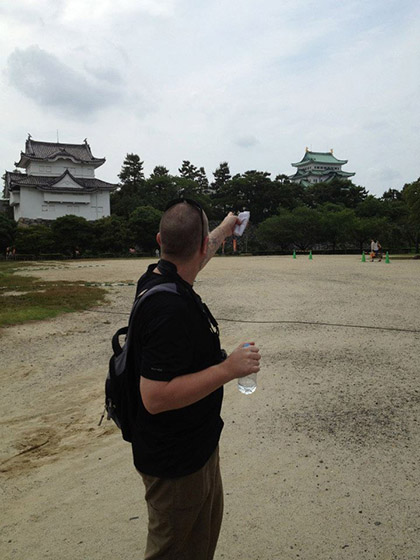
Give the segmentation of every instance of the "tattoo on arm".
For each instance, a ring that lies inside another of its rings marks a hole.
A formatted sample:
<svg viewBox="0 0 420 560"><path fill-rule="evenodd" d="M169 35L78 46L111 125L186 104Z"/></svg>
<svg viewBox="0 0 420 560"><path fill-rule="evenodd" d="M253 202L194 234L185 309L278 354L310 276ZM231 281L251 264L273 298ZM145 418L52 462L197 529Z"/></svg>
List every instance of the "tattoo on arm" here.
<svg viewBox="0 0 420 560"><path fill-rule="evenodd" d="M209 234L209 238L207 252L206 256L202 264L201 269L205 266L215 254L223 241L226 237L226 233L222 227L218 226Z"/></svg>

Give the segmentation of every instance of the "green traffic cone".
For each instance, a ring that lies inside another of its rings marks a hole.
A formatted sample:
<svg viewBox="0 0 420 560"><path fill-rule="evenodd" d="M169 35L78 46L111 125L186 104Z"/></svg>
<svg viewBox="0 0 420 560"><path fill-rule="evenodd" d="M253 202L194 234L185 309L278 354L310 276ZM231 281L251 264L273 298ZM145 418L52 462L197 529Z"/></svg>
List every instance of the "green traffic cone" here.
<svg viewBox="0 0 420 560"><path fill-rule="evenodd" d="M365 253L363 250L362 255L361 262L366 262Z"/></svg>
<svg viewBox="0 0 420 560"><path fill-rule="evenodd" d="M388 264L390 263L389 254L387 250L386 255L385 263Z"/></svg>
<svg viewBox="0 0 420 560"><path fill-rule="evenodd" d="M298 258L296 256L296 252L297 251L293 250L293 259L294 259Z"/></svg>
<svg viewBox="0 0 420 560"><path fill-rule="evenodd" d="M309 260L312 260L313 259L312 255L312 251L310 251L309 256Z"/></svg>

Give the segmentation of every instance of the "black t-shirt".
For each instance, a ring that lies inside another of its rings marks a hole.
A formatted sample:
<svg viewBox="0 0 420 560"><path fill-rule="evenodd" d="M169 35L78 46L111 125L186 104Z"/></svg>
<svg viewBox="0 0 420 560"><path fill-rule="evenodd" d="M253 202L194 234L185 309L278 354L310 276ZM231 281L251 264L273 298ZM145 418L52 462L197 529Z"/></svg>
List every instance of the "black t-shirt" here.
<svg viewBox="0 0 420 560"><path fill-rule="evenodd" d="M178 293L159 292L147 298L142 305L135 328L134 358L136 370L143 377L158 381L169 381L176 376L195 373L222 361L219 338L199 297L176 273L176 267L164 260L165 266L163 275L154 274L152 264L138 282L137 293L161 283L175 282ZM190 406L153 415L146 410L141 399L132 441L135 467L141 472L154 476L169 478L187 475L200 469L207 461L217 446L223 426L220 414L224 388L219 389Z"/></svg>

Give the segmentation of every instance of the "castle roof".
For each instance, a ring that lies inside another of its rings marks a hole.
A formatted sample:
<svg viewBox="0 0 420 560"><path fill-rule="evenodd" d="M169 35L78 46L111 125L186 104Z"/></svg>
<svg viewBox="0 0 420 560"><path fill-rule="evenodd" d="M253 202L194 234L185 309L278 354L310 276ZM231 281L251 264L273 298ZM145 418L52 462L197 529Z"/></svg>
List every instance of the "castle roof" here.
<svg viewBox="0 0 420 560"><path fill-rule="evenodd" d="M68 159L76 163L89 164L97 168L105 162L105 158L95 158L92 153L89 145L86 140L81 144L58 143L35 141L29 136L25 144L25 152L21 152L20 161L15 163L16 167L26 167L32 161L36 161L51 162L60 159Z"/></svg>
<svg viewBox="0 0 420 560"><path fill-rule="evenodd" d="M332 152L314 152L307 150L304 156L301 161L296 163L290 164L295 167L299 167L307 165L308 163L331 164L341 165L346 164L349 160L340 160L335 157Z"/></svg>
<svg viewBox="0 0 420 560"><path fill-rule="evenodd" d="M314 176L314 175L319 177L318 181L323 183L327 183L331 181L336 178L341 179L348 179L356 174L355 173L349 172L345 172L340 170L318 171L309 171L298 169L295 175L288 177L293 181L295 181L305 187L310 186L314 184L309 178Z"/></svg>
<svg viewBox="0 0 420 560"><path fill-rule="evenodd" d="M113 184L94 178L84 178L74 177L67 169L61 176L57 177L31 175L27 175L22 173L10 172L6 172L6 183L8 191L13 191L20 190L20 186L32 187L42 191L67 192L95 192L99 190L112 191L116 189L117 185ZM57 184L64 179L66 175L70 177L79 187L65 187Z"/></svg>
<svg viewBox="0 0 420 560"><path fill-rule="evenodd" d="M356 174L353 172L348 172L340 170L314 170L298 169L296 173L291 177L296 178L303 178L311 176L325 177L326 176L337 176L341 178L346 178L354 176Z"/></svg>

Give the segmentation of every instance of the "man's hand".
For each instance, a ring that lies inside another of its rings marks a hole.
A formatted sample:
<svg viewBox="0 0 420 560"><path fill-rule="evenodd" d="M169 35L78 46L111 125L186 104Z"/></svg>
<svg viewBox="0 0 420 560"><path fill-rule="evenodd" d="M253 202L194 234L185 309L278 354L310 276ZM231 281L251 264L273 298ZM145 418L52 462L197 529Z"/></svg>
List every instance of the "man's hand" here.
<svg viewBox="0 0 420 560"><path fill-rule="evenodd" d="M261 357L258 349L252 341L247 348L243 343L234 350L227 359L220 363L198 372L178 376L167 382L147 379L141 376L140 381L140 390L144 406L150 414L157 414L165 411L178 409L192 404L205 397L226 383L236 378L259 372L259 362Z"/></svg>
<svg viewBox="0 0 420 560"><path fill-rule="evenodd" d="M240 224L240 220L238 218L233 212L229 212L229 213L224 219L221 223L220 226L223 230L225 234L225 237L228 237L232 235L236 224Z"/></svg>
<svg viewBox="0 0 420 560"><path fill-rule="evenodd" d="M260 371L259 363L261 358L259 351L254 342L250 342L248 346L244 347L244 342L236 348L223 363L229 373L230 379L240 378Z"/></svg>

